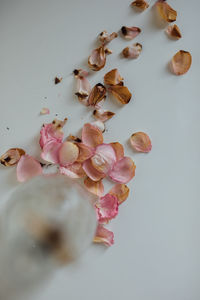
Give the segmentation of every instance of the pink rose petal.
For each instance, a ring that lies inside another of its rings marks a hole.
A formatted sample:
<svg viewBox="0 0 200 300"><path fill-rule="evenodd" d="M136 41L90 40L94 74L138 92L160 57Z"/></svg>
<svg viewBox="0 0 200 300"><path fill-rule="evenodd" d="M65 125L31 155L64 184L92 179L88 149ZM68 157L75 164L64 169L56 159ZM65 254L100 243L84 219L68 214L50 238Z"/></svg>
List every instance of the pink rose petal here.
<svg viewBox="0 0 200 300"><path fill-rule="evenodd" d="M115 152L111 145L109 144L101 144L96 147L95 153L91 160L93 167L100 172L106 174L112 169L116 161L116 157Z"/></svg>
<svg viewBox="0 0 200 300"><path fill-rule="evenodd" d="M97 228L96 235L97 236L95 236L93 241L96 243L103 243L108 246L110 246L114 244L114 236L113 232L110 231L103 226L104 225L99 224Z"/></svg>
<svg viewBox="0 0 200 300"><path fill-rule="evenodd" d="M83 168L88 177L94 181L98 181L105 177L106 176L105 174L100 172L96 169L93 166L91 162L91 159L86 160L83 164Z"/></svg>
<svg viewBox="0 0 200 300"><path fill-rule="evenodd" d="M77 147L78 145L79 151L79 155L77 161L78 162L83 162L91 157L94 153L94 149L82 143L76 143Z"/></svg>
<svg viewBox="0 0 200 300"><path fill-rule="evenodd" d="M66 166L72 164L78 159L79 153L79 149L77 145L71 142L67 141L61 145L61 146L58 153L59 161L59 162L61 166Z"/></svg>
<svg viewBox="0 0 200 300"><path fill-rule="evenodd" d="M60 167L60 169L59 169L61 174L66 175L71 178L78 179L76 178L81 178L85 176L86 176L86 175L82 167L82 164L78 162L77 162L73 163L73 164L66 167Z"/></svg>
<svg viewBox="0 0 200 300"><path fill-rule="evenodd" d="M111 194L116 196L118 200L118 204L120 205L121 204L128 198L129 194L129 188L124 184L115 184L111 190L110 189L109 194Z"/></svg>
<svg viewBox="0 0 200 300"><path fill-rule="evenodd" d="M146 153L151 151L152 147L151 141L149 137L146 133L142 132L137 132L133 134L132 135L130 138L130 142L133 149L139 152L143 152Z"/></svg>
<svg viewBox="0 0 200 300"><path fill-rule="evenodd" d="M43 174L42 173L42 168L40 164L37 160L32 157L28 155L22 155L17 165L16 171L17 173L17 178L19 182L24 182L30 179L35 176Z"/></svg>
<svg viewBox="0 0 200 300"><path fill-rule="evenodd" d="M126 39L130 40L134 39L137 35L141 33L141 29L138 27L129 27L123 26L121 29L121 31L123 35Z"/></svg>
<svg viewBox="0 0 200 300"><path fill-rule="evenodd" d="M134 163L131 158L127 157L125 157L120 160L116 162L113 168L109 173L110 178L114 181L120 183L128 183L135 175L135 169L136 167Z"/></svg>
<svg viewBox="0 0 200 300"><path fill-rule="evenodd" d="M95 205L95 206L97 213L98 219L100 223L106 223L117 216L118 212L118 206L119 206L117 197L114 195L108 193L103 197L100 198Z"/></svg>
<svg viewBox="0 0 200 300"><path fill-rule="evenodd" d="M89 105L88 101L88 97L89 97L91 91L91 87L89 82L87 78L85 77L81 77L77 78L77 92L75 94L78 98L81 103L87 106Z"/></svg>
<svg viewBox="0 0 200 300"><path fill-rule="evenodd" d="M94 49L88 59L88 64L90 68L94 71L98 71L104 67L106 62L106 55L104 46L100 46L99 48Z"/></svg>
<svg viewBox="0 0 200 300"><path fill-rule="evenodd" d="M84 125L82 131L82 142L86 145L91 147L94 148L98 145L103 143L103 136L101 130L97 128L98 127L92 125L88 123Z"/></svg>
<svg viewBox="0 0 200 300"><path fill-rule="evenodd" d="M49 142L44 145L41 155L41 158L45 160L46 161L56 164L60 163L59 162L58 153L62 144L61 142L57 142L56 140L50 140Z"/></svg>
<svg viewBox="0 0 200 300"><path fill-rule="evenodd" d="M103 195L104 191L104 186L102 180L98 181L95 181L91 180L88 176L86 179L85 177L84 184L85 186L88 191L100 197Z"/></svg>
<svg viewBox="0 0 200 300"><path fill-rule="evenodd" d="M115 143L110 143L110 144L113 148L115 152L116 158L118 160L122 159L124 156L124 150L123 145L118 142L113 142Z"/></svg>

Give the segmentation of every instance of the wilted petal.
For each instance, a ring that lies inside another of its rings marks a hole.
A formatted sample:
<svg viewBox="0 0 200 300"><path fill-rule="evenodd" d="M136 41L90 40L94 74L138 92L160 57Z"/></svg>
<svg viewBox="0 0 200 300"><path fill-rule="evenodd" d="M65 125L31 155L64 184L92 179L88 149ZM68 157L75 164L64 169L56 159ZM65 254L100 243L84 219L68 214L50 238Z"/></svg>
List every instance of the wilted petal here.
<svg viewBox="0 0 200 300"><path fill-rule="evenodd" d="M60 163L59 162L58 153L62 144L61 142L57 142L57 141L52 140L50 141L44 145L43 150L42 148L41 158L45 160L46 161L56 164Z"/></svg>
<svg viewBox="0 0 200 300"><path fill-rule="evenodd" d="M176 75L182 75L186 73L190 68L192 61L192 57L190 53L186 51L182 50L180 50L174 55L171 61L171 66L172 72Z"/></svg>
<svg viewBox="0 0 200 300"><path fill-rule="evenodd" d="M127 87L118 85L114 85L116 86L110 86L108 90L113 94L113 96L123 104L125 104L129 103L130 99L131 99L132 95L128 89Z"/></svg>
<svg viewBox="0 0 200 300"><path fill-rule="evenodd" d="M21 156L25 154L25 151L23 149L17 148L12 148L8 150L0 157L0 163L7 167L12 166L16 164L17 164L21 157Z"/></svg>
<svg viewBox="0 0 200 300"><path fill-rule="evenodd" d="M131 40L135 38L141 31L142 30L138 27L129 27L123 26L121 29L121 31L124 37L127 39Z"/></svg>
<svg viewBox="0 0 200 300"><path fill-rule="evenodd" d="M116 161L116 157L115 152L111 145L109 144L101 144L96 147L95 154L92 156L91 161L94 168L100 172L106 174L112 169Z"/></svg>
<svg viewBox="0 0 200 300"><path fill-rule="evenodd" d="M107 194L99 199L95 205L95 206L97 213L98 219L100 223L106 223L117 216L118 212L118 206L119 206L117 197L114 195L107 193L109 194Z"/></svg>
<svg viewBox="0 0 200 300"><path fill-rule="evenodd" d="M132 135L130 138L130 142L134 150L137 150L139 152L144 152L146 153L151 151L152 147L151 141L149 137L146 133L142 132L137 132L133 134Z"/></svg>
<svg viewBox="0 0 200 300"><path fill-rule="evenodd" d="M86 176L86 174L82 167L82 164L78 162L74 162L74 163L66 167L60 167L60 169L59 169L61 174L66 175L71 178L77 179L75 178L81 178Z"/></svg>
<svg viewBox="0 0 200 300"><path fill-rule="evenodd" d="M40 112L41 116L42 115L50 114L50 110L47 108L42 108Z"/></svg>
<svg viewBox="0 0 200 300"><path fill-rule="evenodd" d="M86 160L83 164L83 169L89 178L93 180L94 181L98 181L105 177L106 176L105 174L100 172L96 169L94 168L92 164L91 159Z"/></svg>
<svg viewBox="0 0 200 300"><path fill-rule="evenodd" d="M108 33L105 29L104 31L100 33L98 39L99 37L100 42L104 45L108 44L110 42L114 39L118 37L118 34L115 32L114 32L110 34L108 34Z"/></svg>
<svg viewBox="0 0 200 300"><path fill-rule="evenodd" d="M79 149L77 145L71 142L67 141L61 145L61 146L58 153L59 161L60 165L63 166L67 166L74 163L78 158L79 154Z"/></svg>
<svg viewBox="0 0 200 300"><path fill-rule="evenodd" d="M104 85L100 83L99 83L95 85L92 90L89 96L88 101L89 105L95 106L96 105L106 97L106 89Z"/></svg>
<svg viewBox="0 0 200 300"><path fill-rule="evenodd" d="M108 85L115 85L120 84L123 80L123 79L120 75L118 69L114 69L105 74L104 79L104 83Z"/></svg>
<svg viewBox="0 0 200 300"><path fill-rule="evenodd" d="M136 7L142 10L142 11L148 8L149 6L149 4L144 0L136 0L132 2L132 6L135 7Z"/></svg>
<svg viewBox="0 0 200 300"><path fill-rule="evenodd" d="M108 246L110 246L114 244L114 235L112 231L110 231L103 226L104 225L99 224L97 228L96 235L93 240L96 243L103 243Z"/></svg>
<svg viewBox="0 0 200 300"><path fill-rule="evenodd" d="M84 184L87 190L96 195L100 197L104 194L104 186L102 180L98 181L95 181L91 180L89 177L85 178L84 183Z"/></svg>
<svg viewBox="0 0 200 300"><path fill-rule="evenodd" d="M97 127L100 131L101 129L102 134L105 130L105 125L102 121L98 120L96 121L90 123L90 124L95 127Z"/></svg>
<svg viewBox="0 0 200 300"><path fill-rule="evenodd" d="M115 143L110 143L110 144L114 150L115 151L116 159L117 160L121 160L124 156L124 149L123 145L118 142L113 142Z"/></svg>
<svg viewBox="0 0 200 300"><path fill-rule="evenodd" d="M131 158L127 157L125 157L120 160L116 162L113 168L109 173L109 175L113 181L120 183L124 183L125 184L129 182L135 175L135 169L136 167L134 163Z"/></svg>
<svg viewBox="0 0 200 300"><path fill-rule="evenodd" d="M93 115L95 118L103 122L105 122L110 119L116 114L110 111L105 110L101 108L99 109L94 110Z"/></svg>
<svg viewBox="0 0 200 300"><path fill-rule="evenodd" d="M77 78L77 92L75 94L78 98L79 101L83 104L87 106L89 105L88 102L88 98L91 91L91 87L89 82L87 78L85 77L79 77L81 78Z"/></svg>
<svg viewBox="0 0 200 300"><path fill-rule="evenodd" d="M128 189L127 185L123 184L117 184L115 185L114 185L112 189L109 192L109 194L115 195L117 197L119 205L121 204L128 198L129 194L129 187Z"/></svg>
<svg viewBox="0 0 200 300"><path fill-rule="evenodd" d="M169 37L176 39L180 39L182 37L179 27L175 24L173 25L169 25L166 30L166 34L167 33Z"/></svg>
<svg viewBox="0 0 200 300"><path fill-rule="evenodd" d="M76 145L78 146L79 150L79 155L77 161L78 162L82 162L90 158L94 153L94 149L82 143L77 143Z"/></svg>
<svg viewBox="0 0 200 300"><path fill-rule="evenodd" d="M94 148L98 145L103 143L103 136L101 130L95 126L92 125L88 123L86 124L84 124L82 131L82 142L86 145L91 147Z"/></svg>
<svg viewBox="0 0 200 300"><path fill-rule="evenodd" d="M19 182L24 182L30 179L35 176L43 174L42 173L42 168L39 162L32 157L28 155L22 155L17 165L17 170L16 168L17 174L17 178Z"/></svg>
<svg viewBox="0 0 200 300"><path fill-rule="evenodd" d="M168 22L172 22L176 21L177 13L165 0L161 0L157 1L156 5L159 16L164 20Z"/></svg>
<svg viewBox="0 0 200 300"><path fill-rule="evenodd" d="M142 45L140 43L136 43L131 46L127 47L123 49L122 53L125 58L135 59L138 58L138 57L140 54L142 50Z"/></svg>
<svg viewBox="0 0 200 300"><path fill-rule="evenodd" d="M88 59L88 63L90 68L95 71L98 71L104 67L106 62L106 55L105 51L104 46L100 46L99 48L93 50L91 54Z"/></svg>

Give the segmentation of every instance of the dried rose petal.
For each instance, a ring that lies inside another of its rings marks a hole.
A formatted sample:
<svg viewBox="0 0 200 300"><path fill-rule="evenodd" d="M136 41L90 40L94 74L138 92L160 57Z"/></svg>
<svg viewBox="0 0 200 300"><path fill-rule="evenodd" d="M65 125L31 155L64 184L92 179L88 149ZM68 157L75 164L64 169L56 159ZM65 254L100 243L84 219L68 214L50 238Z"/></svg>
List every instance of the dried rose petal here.
<svg viewBox="0 0 200 300"><path fill-rule="evenodd" d="M133 149L139 151L137 152L142 152L146 153L151 151L152 147L151 141L149 137L146 133L142 132L137 132L133 134L132 135L130 138L130 142Z"/></svg>
<svg viewBox="0 0 200 300"><path fill-rule="evenodd" d="M131 99L132 95L128 89L127 87L118 85L114 85L116 86L110 86L108 90L113 94L113 96L123 104L125 104L129 103L130 99Z"/></svg>
<svg viewBox="0 0 200 300"><path fill-rule="evenodd" d="M109 173L110 178L114 181L119 183L123 183L125 184L129 182L135 175L135 169L136 167L134 163L131 158L127 157L125 157L120 160L116 162L113 168Z"/></svg>
<svg viewBox="0 0 200 300"><path fill-rule="evenodd" d="M110 34L108 34L108 33L105 29L104 31L100 33L98 37L100 41L103 45L105 45L112 41L114 39L118 37L118 34L115 32L114 32Z"/></svg>
<svg viewBox="0 0 200 300"><path fill-rule="evenodd" d="M19 159L20 161L21 156L25 154L25 151L23 149L19 148L12 148L8 150L1 156L0 157L0 163L5 166L8 167L13 166L18 163Z"/></svg>
<svg viewBox="0 0 200 300"><path fill-rule="evenodd" d="M77 145L71 142L67 141L61 145L61 146L58 152L59 162L61 166L66 166L72 164L78 159L79 153L79 149Z"/></svg>
<svg viewBox="0 0 200 300"><path fill-rule="evenodd" d="M77 143L76 145L78 146L79 150L79 155L77 161L78 162L82 162L90 158L94 153L94 149L82 143Z"/></svg>
<svg viewBox="0 0 200 300"><path fill-rule="evenodd" d="M89 66L92 70L97 71L101 70L105 65L106 61L106 55L105 51L104 46L100 46L99 48L94 49L88 59L88 62Z"/></svg>
<svg viewBox="0 0 200 300"><path fill-rule="evenodd" d="M102 131L100 132L104 133L105 129L105 126L103 122L99 120L95 121L90 123L90 124L95 127L96 127L100 130Z"/></svg>
<svg viewBox="0 0 200 300"><path fill-rule="evenodd" d="M95 150L95 154L92 156L91 161L92 164L95 169L102 173L106 174L113 168L114 164L116 161L115 151L114 150L110 144L100 144L102 145L98 145Z"/></svg>
<svg viewBox="0 0 200 300"><path fill-rule="evenodd" d="M114 244L114 236L113 232L110 231L103 226L104 225L99 224L97 228L96 235L93 240L94 243L103 243L107 246L110 246Z"/></svg>
<svg viewBox="0 0 200 300"><path fill-rule="evenodd" d="M106 97L106 89L104 85L100 83L99 83L95 85L92 90L89 96L88 101L89 105L94 106L96 105Z"/></svg>
<svg viewBox="0 0 200 300"><path fill-rule="evenodd" d="M108 193L109 194L107 194L99 199L95 205L96 211L97 211L98 221L101 223L106 223L117 216L118 212L118 206L119 206L117 197Z"/></svg>
<svg viewBox="0 0 200 300"><path fill-rule="evenodd" d="M104 83L108 85L115 85L120 84L123 80L123 79L120 75L118 69L112 69L112 70L105 74L104 79Z"/></svg>
<svg viewBox="0 0 200 300"><path fill-rule="evenodd" d="M59 78L57 77L54 78L54 83L57 84L61 82L62 81L62 77Z"/></svg>
<svg viewBox="0 0 200 300"><path fill-rule="evenodd" d="M86 179L85 177L84 184L87 190L96 195L100 197L104 194L104 184L103 186L102 180L98 181L95 181L91 180L88 176Z"/></svg>
<svg viewBox="0 0 200 300"><path fill-rule="evenodd" d="M182 50L180 50L174 55L171 61L171 66L172 72L176 75L182 75L184 74L190 69L192 61L192 57L190 53L186 51Z"/></svg>
<svg viewBox="0 0 200 300"><path fill-rule="evenodd" d="M138 58L138 57L140 54L142 50L142 45L140 43L136 43L131 46L127 47L123 49L122 53L125 58L135 59Z"/></svg>
<svg viewBox="0 0 200 300"><path fill-rule="evenodd" d="M109 194L115 195L117 197L119 205L121 204L128 198L129 194L129 188L124 184L116 184L109 192Z"/></svg>
<svg viewBox="0 0 200 300"><path fill-rule="evenodd" d="M131 5L138 8L142 10L142 11L148 8L149 6L149 5L146 1L142 0L136 0L134 1L133 1Z"/></svg>
<svg viewBox="0 0 200 300"><path fill-rule="evenodd" d="M86 145L91 147L94 148L98 145L103 143L103 136L101 130L95 126L92 125L88 123L86 124L84 124L82 131L82 142Z"/></svg>
<svg viewBox="0 0 200 300"><path fill-rule="evenodd" d="M28 155L22 155L17 165L17 169L16 170L17 174L17 178L19 182L24 182L30 179L35 176L43 174L42 173L42 168L40 164L37 160L32 157Z"/></svg>
<svg viewBox="0 0 200 300"><path fill-rule="evenodd" d="M43 115L50 114L50 110L47 108L42 108L40 112L40 115Z"/></svg>
<svg viewBox="0 0 200 300"><path fill-rule="evenodd" d="M74 163L68 166L64 167L60 167L59 171L60 171L61 174L66 175L71 178L77 179L75 178L81 178L86 176L86 174L82 167L82 164L78 162L74 162Z"/></svg>
<svg viewBox="0 0 200 300"><path fill-rule="evenodd" d="M123 33L124 38L131 40L135 38L136 36L140 34L141 30L139 27L129 27L123 26L121 29L122 35Z"/></svg>
<svg viewBox="0 0 200 300"><path fill-rule="evenodd" d="M171 25L169 25L166 30L166 34L167 33L169 37L176 39L180 39L182 37L179 27L175 24Z"/></svg>
<svg viewBox="0 0 200 300"><path fill-rule="evenodd" d="M115 143L110 143L110 144L114 150L115 151L116 159L119 160L123 158L124 156L124 150L123 145L118 142L113 142Z"/></svg>
<svg viewBox="0 0 200 300"><path fill-rule="evenodd" d="M44 145L43 150L42 148L41 158L45 160L46 161L56 164L60 163L59 162L59 160L58 153L62 144L61 142L58 142L54 140L52 140L50 141Z"/></svg>
<svg viewBox="0 0 200 300"><path fill-rule="evenodd" d="M88 98L91 91L91 87L89 82L87 78L85 77L80 77L82 78L77 78L77 92L74 94L77 96L79 101L83 104L87 106L89 105L88 102Z"/></svg>
<svg viewBox="0 0 200 300"><path fill-rule="evenodd" d="M107 48L105 48L105 54L108 55L112 54L113 52L111 49Z"/></svg>
<svg viewBox="0 0 200 300"><path fill-rule="evenodd" d="M83 164L83 169L89 178L93 180L94 181L98 181L105 177L106 176L105 174L100 172L96 169L93 166L91 162L91 159L86 160Z"/></svg>
<svg viewBox="0 0 200 300"><path fill-rule="evenodd" d="M105 122L110 119L116 114L110 111L105 110L101 108L99 109L97 109L93 111L93 116L97 119L103 122Z"/></svg>
<svg viewBox="0 0 200 300"><path fill-rule="evenodd" d="M89 73L87 73L89 72L82 69L75 69L73 72L73 73L76 79L77 78L87 77Z"/></svg>
<svg viewBox="0 0 200 300"><path fill-rule="evenodd" d="M177 13L165 0L161 0L157 1L156 5L158 13L161 18L167 22L172 22L176 21Z"/></svg>

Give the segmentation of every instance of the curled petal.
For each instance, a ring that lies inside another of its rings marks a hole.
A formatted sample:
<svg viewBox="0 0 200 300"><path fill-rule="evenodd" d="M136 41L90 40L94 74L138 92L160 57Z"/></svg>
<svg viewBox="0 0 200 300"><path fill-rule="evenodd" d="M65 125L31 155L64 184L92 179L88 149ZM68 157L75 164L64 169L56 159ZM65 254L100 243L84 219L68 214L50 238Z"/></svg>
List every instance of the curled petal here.
<svg viewBox="0 0 200 300"><path fill-rule="evenodd" d="M77 161L78 162L83 162L91 157L94 153L94 149L82 143L77 143L76 145L78 146L79 150L79 155Z"/></svg>
<svg viewBox="0 0 200 300"><path fill-rule="evenodd" d="M79 149L77 145L71 142L67 141L61 145L61 146L58 152L59 162L61 166L66 166L72 164L78 159L79 153Z"/></svg>
<svg viewBox="0 0 200 300"><path fill-rule="evenodd" d="M107 34L109 33L105 30L99 34L99 39L102 44L105 45L112 41L114 39L118 37L118 34L115 32L114 32L110 34Z"/></svg>
<svg viewBox="0 0 200 300"><path fill-rule="evenodd" d="M59 162L59 158L58 155L60 148L62 144L63 143L52 140L45 144L45 145L42 150L41 157L43 159L46 161L56 164L60 163Z"/></svg>
<svg viewBox="0 0 200 300"><path fill-rule="evenodd" d="M132 95L128 89L127 87L118 85L114 85L116 86L110 86L108 90L113 94L113 96L123 104L125 104L129 103L130 99L131 99Z"/></svg>
<svg viewBox="0 0 200 300"><path fill-rule="evenodd" d="M132 135L130 138L130 142L133 149L139 152L144 152L146 153L151 151L152 147L151 141L149 137L146 133L142 132L137 132L133 134Z"/></svg>
<svg viewBox="0 0 200 300"><path fill-rule="evenodd" d="M73 72L73 73L76 79L77 78L87 77L89 73L86 71L82 69L75 69Z"/></svg>
<svg viewBox="0 0 200 300"><path fill-rule="evenodd" d="M99 83L95 85L92 90L89 96L88 101L89 105L93 105L94 106L96 105L106 97L106 90L105 86L100 83Z"/></svg>
<svg viewBox="0 0 200 300"><path fill-rule="evenodd" d="M85 177L84 184L87 190L96 195L100 197L103 195L104 191L104 186L102 182L102 180L96 182L92 180L88 177L86 179Z"/></svg>
<svg viewBox="0 0 200 300"><path fill-rule="evenodd" d="M127 47L123 49L122 53L125 58L135 59L138 58L138 57L140 54L142 50L142 45L140 43L136 43L131 46Z"/></svg>
<svg viewBox="0 0 200 300"><path fill-rule="evenodd" d="M103 143L103 136L101 130L95 126L92 125L88 123L86 124L84 124L82 131L82 142L86 145L90 147L94 148L98 145Z"/></svg>
<svg viewBox="0 0 200 300"><path fill-rule="evenodd" d="M32 157L28 155L22 155L17 165L17 169L16 170L17 174L17 178L19 182L24 182L30 179L35 176L43 174L42 173L42 168L40 164L37 160Z"/></svg>
<svg viewBox="0 0 200 300"><path fill-rule="evenodd" d="M95 154L92 156L91 161L94 168L100 172L106 174L112 169L116 161L116 157L115 152L111 145L109 144L101 144L96 147Z"/></svg>
<svg viewBox="0 0 200 300"><path fill-rule="evenodd" d="M93 111L93 116L97 119L103 122L105 122L110 119L116 114L110 111L105 110L101 108L99 109L97 109Z"/></svg>
<svg viewBox="0 0 200 300"><path fill-rule="evenodd" d="M117 216L118 212L118 206L119 206L117 197L114 195L107 193L109 194L107 194L99 199L95 205L96 210L99 222L100 223L106 223Z"/></svg>
<svg viewBox="0 0 200 300"><path fill-rule="evenodd" d="M169 37L176 39L180 39L182 37L179 27L175 24L173 25L168 25L167 30L166 28L166 33L167 33Z"/></svg>
<svg viewBox="0 0 200 300"><path fill-rule="evenodd" d="M64 167L60 167L59 171L60 171L61 174L66 175L71 178L77 179L75 178L81 178L86 176L86 174L82 167L82 164L78 162L74 162L74 163L68 166Z"/></svg>
<svg viewBox="0 0 200 300"><path fill-rule="evenodd" d="M124 156L124 149L123 145L118 142L113 142L115 143L110 143L110 144L114 150L115 152L116 160L119 160L123 158Z"/></svg>
<svg viewBox="0 0 200 300"><path fill-rule="evenodd" d="M25 151L23 149L17 148L12 148L8 150L1 156L0 157L0 163L5 166L7 167L12 166L16 164L17 164L20 159L22 155L25 155Z"/></svg>
<svg viewBox="0 0 200 300"><path fill-rule="evenodd" d="M90 123L90 124L95 127L97 127L100 131L101 129L102 134L105 130L105 126L103 122L99 120L95 121Z"/></svg>
<svg viewBox="0 0 200 300"><path fill-rule="evenodd" d="M91 91L91 87L89 82L87 78L85 77L78 77L77 80L77 92L75 94L78 98L79 101L83 104L87 106L88 106L88 98Z"/></svg>
<svg viewBox="0 0 200 300"><path fill-rule="evenodd" d="M131 40L135 38L141 31L142 30L138 27L129 27L123 26L121 29L122 35L123 33L124 38Z"/></svg>
<svg viewBox="0 0 200 300"><path fill-rule="evenodd" d="M93 240L94 243L103 243L107 246L110 246L114 244L114 235L112 231L110 231L103 226L104 225L99 224L97 228L96 235Z"/></svg>
<svg viewBox="0 0 200 300"><path fill-rule="evenodd" d="M184 74L190 69L192 61L192 57L190 53L186 51L182 50L180 50L174 55L171 61L171 68L172 72L176 75L182 75Z"/></svg>
<svg viewBox="0 0 200 300"><path fill-rule="evenodd" d="M120 205L121 204L128 198L129 194L129 188L124 184L116 184L109 192L109 194L115 195L116 196L118 200L118 204Z"/></svg>
<svg viewBox="0 0 200 300"><path fill-rule="evenodd" d="M83 164L83 169L89 178L93 180L94 181L98 181L105 177L106 176L105 174L100 172L96 169L94 168L92 164L91 159L86 160Z"/></svg>
<svg viewBox="0 0 200 300"><path fill-rule="evenodd" d="M142 10L143 11L149 7L149 4L144 0L137 0L133 1L131 5L134 7L136 7Z"/></svg>
<svg viewBox="0 0 200 300"><path fill-rule="evenodd" d="M134 163L131 158L127 157L125 157L120 160L116 162L113 168L109 173L110 178L114 181L119 183L123 183L125 184L129 182L135 175L135 169L136 167Z"/></svg>
<svg viewBox="0 0 200 300"><path fill-rule="evenodd" d="M105 65L106 61L106 55L105 51L104 46L100 46L99 48L94 49L88 59L88 62L89 66L92 70L97 71L101 70Z"/></svg>
<svg viewBox="0 0 200 300"><path fill-rule="evenodd" d="M165 0L161 0L157 1L156 5L158 13L161 18L167 22L172 22L176 21L177 13Z"/></svg>
<svg viewBox="0 0 200 300"><path fill-rule="evenodd" d="M115 85L120 84L123 80L123 79L120 75L118 69L114 69L105 74L104 79L104 83L108 85Z"/></svg>
<svg viewBox="0 0 200 300"><path fill-rule="evenodd" d="M45 115L50 114L50 110L47 108L42 108L40 112L40 115Z"/></svg>

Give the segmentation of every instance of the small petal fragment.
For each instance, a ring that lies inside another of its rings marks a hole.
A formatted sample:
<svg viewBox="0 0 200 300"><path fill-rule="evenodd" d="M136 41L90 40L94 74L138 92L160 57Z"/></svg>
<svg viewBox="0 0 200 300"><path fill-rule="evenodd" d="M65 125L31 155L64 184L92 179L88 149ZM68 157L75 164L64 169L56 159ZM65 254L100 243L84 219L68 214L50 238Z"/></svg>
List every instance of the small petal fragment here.
<svg viewBox="0 0 200 300"><path fill-rule="evenodd" d="M172 72L176 75L182 75L184 74L190 69L192 61L192 57L190 53L186 51L182 50L180 50L174 55L171 61L171 66Z"/></svg>
<svg viewBox="0 0 200 300"><path fill-rule="evenodd" d="M104 46L100 46L99 48L94 49L88 59L88 63L90 68L94 71L98 71L102 69L105 65L106 61L106 55L105 51Z"/></svg>
<svg viewBox="0 0 200 300"><path fill-rule="evenodd" d="M67 166L72 164L78 159L79 153L79 149L77 145L71 142L67 141L61 145L61 146L58 153L59 161L60 165L63 166Z"/></svg>
<svg viewBox="0 0 200 300"><path fill-rule="evenodd" d="M57 84L61 82L62 81L62 77L59 78L57 77L54 78L54 83Z"/></svg>
<svg viewBox="0 0 200 300"><path fill-rule="evenodd" d="M117 197L108 193L103 197L100 198L95 205L99 222L100 223L106 223L117 216L118 212L118 206L119 206Z"/></svg>
<svg viewBox="0 0 200 300"><path fill-rule="evenodd" d="M79 155L77 161L78 162L83 162L91 157L94 153L94 149L82 143L76 143L77 147L78 145L79 151Z"/></svg>
<svg viewBox="0 0 200 300"><path fill-rule="evenodd" d="M140 43L136 43L131 46L127 47L123 49L122 53L125 58L135 59L138 58L142 50L142 45Z"/></svg>
<svg viewBox="0 0 200 300"><path fill-rule="evenodd" d="M173 25L169 25L166 30L166 32L168 35L168 36L177 40L181 38L182 37L179 27L175 24Z"/></svg>
<svg viewBox="0 0 200 300"><path fill-rule="evenodd" d="M138 27L129 27L123 26L121 29L121 31L124 37L125 38L129 40L131 40L135 38L139 33L140 35L141 29Z"/></svg>
<svg viewBox="0 0 200 300"><path fill-rule="evenodd" d="M28 155L22 155L17 165L17 170L16 168L17 174L17 178L19 182L24 182L30 179L35 176L43 174L42 173L42 168L40 164L37 160L32 157Z"/></svg>
<svg viewBox="0 0 200 300"><path fill-rule="evenodd" d="M57 141L52 140L45 144L42 150L41 157L42 159L51 163L58 164L59 162L59 160L58 153L62 144L61 142L57 142Z"/></svg>
<svg viewBox="0 0 200 300"><path fill-rule="evenodd" d="M131 158L127 157L125 157L120 160L116 162L112 170L110 171L109 175L112 180L119 183L123 183L125 184L129 182L135 175L135 169L136 167L134 163Z"/></svg>
<svg viewBox="0 0 200 300"><path fill-rule="evenodd" d="M92 180L88 177L84 180L84 184L87 190L96 195L100 197L104 194L104 186L102 180L96 182Z"/></svg>
<svg viewBox="0 0 200 300"><path fill-rule="evenodd" d="M114 150L115 151L116 159L117 161L123 158L124 156L124 149L123 145L118 142L113 142L115 143L110 143L110 144Z"/></svg>
<svg viewBox="0 0 200 300"><path fill-rule="evenodd" d="M161 18L167 22L172 22L176 21L177 13L165 0L161 0L157 1L156 5L158 13Z"/></svg>
<svg viewBox="0 0 200 300"><path fill-rule="evenodd" d="M12 148L10 149L3 154L0 158L0 163L5 166L8 167L16 165L20 159L22 155L25 155L25 151L23 149L17 148Z"/></svg>
<svg viewBox="0 0 200 300"><path fill-rule="evenodd" d="M92 156L91 160L93 167L100 172L106 174L112 169L116 161L115 151L114 150L110 144L101 144L96 147L95 154Z"/></svg>
<svg viewBox="0 0 200 300"><path fill-rule="evenodd" d="M50 110L47 108L42 108L40 112L40 115L45 115L50 114Z"/></svg>
<svg viewBox="0 0 200 300"><path fill-rule="evenodd" d="M114 85L116 86L110 86L108 90L113 94L113 96L123 104L128 104L131 99L132 95L128 89L127 87L118 85Z"/></svg>
<svg viewBox="0 0 200 300"><path fill-rule="evenodd" d="M86 77L88 76L88 72L82 69L75 69L73 72L75 77L77 80L77 91L75 94L78 98L79 101L83 104L87 106L88 106L88 97L91 91L91 87L89 82L87 78Z"/></svg>
<svg viewBox="0 0 200 300"><path fill-rule="evenodd" d="M108 85L115 85L120 84L123 80L123 79L120 75L118 69L114 69L105 74L104 79L104 83Z"/></svg>
<svg viewBox="0 0 200 300"><path fill-rule="evenodd" d="M94 243L103 243L107 246L110 246L114 244L114 235L112 231L110 231L103 226L104 225L99 224L97 228L96 235L93 240Z"/></svg>
<svg viewBox="0 0 200 300"><path fill-rule="evenodd" d="M66 167L60 167L59 172L60 170L60 173L74 179L81 178L86 176L86 174L82 167L82 164L78 162L77 162L73 163L73 164Z"/></svg>
<svg viewBox="0 0 200 300"><path fill-rule="evenodd" d="M104 45L108 44L110 42L114 39L118 37L118 34L115 32L111 33L113 34L108 34L108 33L105 29L104 31L100 33L98 39L99 37L100 42Z"/></svg>
<svg viewBox="0 0 200 300"><path fill-rule="evenodd" d="M136 0L134 1L133 1L131 5L134 7L136 7L142 10L143 11L149 7L149 5L146 1L142 0Z"/></svg>
<svg viewBox="0 0 200 300"><path fill-rule="evenodd" d="M83 169L89 178L93 180L94 181L98 181L105 177L106 176L105 174L100 172L96 169L94 168L92 164L91 159L86 160L83 164Z"/></svg>
<svg viewBox="0 0 200 300"><path fill-rule="evenodd" d="M110 119L116 114L110 111L105 110L101 108L99 109L97 109L93 111L93 116L97 119L103 122L105 122Z"/></svg>
<svg viewBox="0 0 200 300"><path fill-rule="evenodd" d="M147 153L151 151L152 147L151 141L149 137L146 133L142 132L137 132L133 134L132 135L130 138L130 142L133 149L139 152L142 152Z"/></svg>
<svg viewBox="0 0 200 300"><path fill-rule="evenodd" d="M82 142L86 145L90 147L94 148L98 145L103 143L103 136L101 130L95 126L92 125L88 123L86 124L84 124L82 131Z"/></svg>
<svg viewBox="0 0 200 300"><path fill-rule="evenodd" d="M95 106L106 97L106 89L104 85L100 83L99 83L95 85L92 90L89 96L88 101L89 105L94 106Z"/></svg>
<svg viewBox="0 0 200 300"><path fill-rule="evenodd" d="M123 184L116 184L109 192L109 194L115 195L116 196L118 200L118 204L120 205L121 204L128 198L129 194L129 187L128 189L127 185Z"/></svg>

